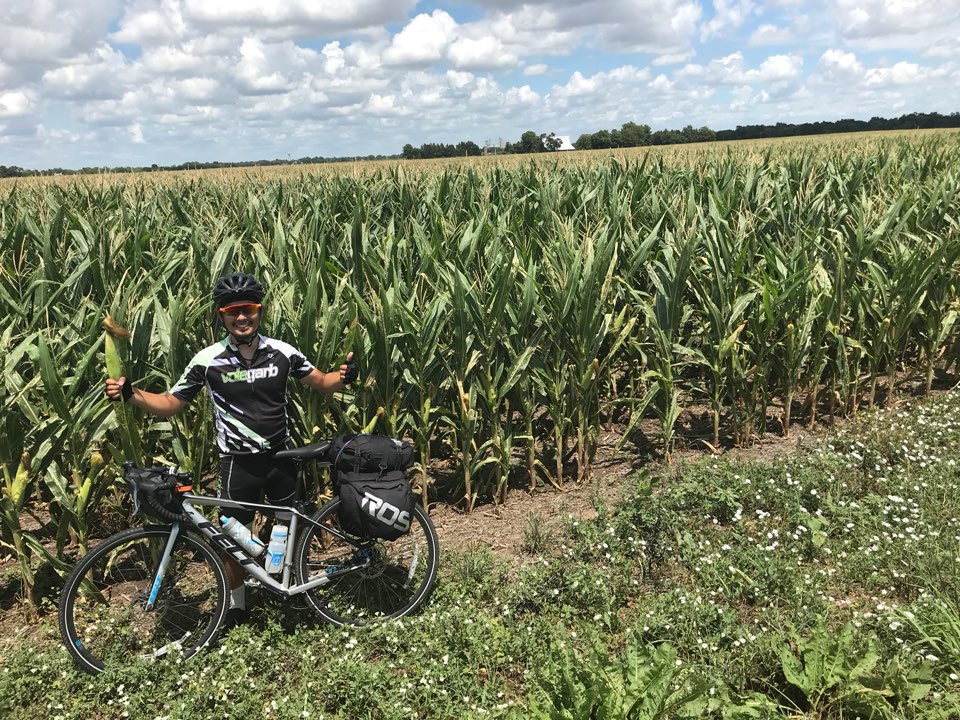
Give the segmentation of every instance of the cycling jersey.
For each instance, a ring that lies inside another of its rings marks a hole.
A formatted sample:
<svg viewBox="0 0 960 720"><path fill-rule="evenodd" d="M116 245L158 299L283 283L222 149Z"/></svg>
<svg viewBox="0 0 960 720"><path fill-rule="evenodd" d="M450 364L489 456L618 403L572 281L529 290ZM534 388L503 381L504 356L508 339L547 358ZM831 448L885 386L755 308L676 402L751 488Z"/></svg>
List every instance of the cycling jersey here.
<svg viewBox="0 0 960 720"><path fill-rule="evenodd" d="M261 335L253 360L247 361L228 337L196 354L179 380L168 392L185 401L192 401L205 386L214 408L218 446L221 454L236 455L273 452L284 447L289 435L286 407L286 389L288 377L303 378L315 368L304 355L289 344Z"/></svg>

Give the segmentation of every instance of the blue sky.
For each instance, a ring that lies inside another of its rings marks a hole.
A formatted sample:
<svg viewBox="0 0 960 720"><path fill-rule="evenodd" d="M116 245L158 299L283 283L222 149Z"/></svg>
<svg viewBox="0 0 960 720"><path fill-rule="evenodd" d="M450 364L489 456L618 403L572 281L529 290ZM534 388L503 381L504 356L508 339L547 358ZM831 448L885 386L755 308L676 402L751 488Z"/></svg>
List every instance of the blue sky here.
<svg viewBox="0 0 960 720"><path fill-rule="evenodd" d="M0 164L32 168L137 165L398 153L405 143L516 140L525 129L571 136L637 121L658 129L693 125L724 129L746 124L897 116L909 112L960 112L960 0L568 0L419 2L412 0L30 0L5 0L0 11Z"/></svg>

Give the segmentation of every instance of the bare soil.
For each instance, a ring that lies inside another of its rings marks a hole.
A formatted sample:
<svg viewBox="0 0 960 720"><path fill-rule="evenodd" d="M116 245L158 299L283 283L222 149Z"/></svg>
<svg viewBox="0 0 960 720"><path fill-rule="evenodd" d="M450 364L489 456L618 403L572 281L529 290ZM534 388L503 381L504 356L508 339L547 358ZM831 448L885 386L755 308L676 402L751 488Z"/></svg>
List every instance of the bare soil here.
<svg viewBox="0 0 960 720"><path fill-rule="evenodd" d="M632 486L628 479L645 468L655 473L668 469L663 461L628 447L619 451L615 448L622 436L616 432L603 432L600 437L599 449L591 467L591 478L579 483L567 479L559 490L550 484L544 484L531 491L526 487L514 486L508 490L506 503L499 505L489 503L477 506L470 514L447 502L431 503L430 513L444 549L465 550L485 547L510 563L522 565L531 559L527 551L527 537L533 525L539 524L545 532L557 532L568 515L580 521L596 518L598 505L613 506ZM792 453L806 441L824 431L821 427L812 430L796 427L787 438L768 433L748 447L722 449L719 453L743 459L770 459ZM712 452L700 443L689 443L673 453L671 467L678 468L684 463L710 456Z"/></svg>

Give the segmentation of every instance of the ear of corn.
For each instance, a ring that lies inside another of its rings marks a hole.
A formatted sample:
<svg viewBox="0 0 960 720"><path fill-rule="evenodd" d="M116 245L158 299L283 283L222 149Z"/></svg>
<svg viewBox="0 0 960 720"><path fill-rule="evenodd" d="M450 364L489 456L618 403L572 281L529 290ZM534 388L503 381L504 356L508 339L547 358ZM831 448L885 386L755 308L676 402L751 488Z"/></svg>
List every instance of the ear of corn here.
<svg viewBox="0 0 960 720"><path fill-rule="evenodd" d="M107 377L118 381L124 375L123 365L118 347L118 342L131 340L131 333L108 315L104 321L104 352ZM134 426L133 414L123 401L115 403L114 407L123 450L124 458L138 465L141 464L140 433L138 428ZM125 382L132 384L133 379L128 377Z"/></svg>

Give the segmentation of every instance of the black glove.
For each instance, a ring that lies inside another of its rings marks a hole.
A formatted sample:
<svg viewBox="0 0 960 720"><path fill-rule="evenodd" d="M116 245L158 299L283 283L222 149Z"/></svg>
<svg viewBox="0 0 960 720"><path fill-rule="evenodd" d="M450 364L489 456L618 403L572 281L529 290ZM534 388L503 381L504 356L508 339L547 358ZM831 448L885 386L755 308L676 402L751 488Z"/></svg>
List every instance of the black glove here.
<svg viewBox="0 0 960 720"><path fill-rule="evenodd" d="M343 378L344 385L349 385L357 379L359 373L357 365L355 360L351 359L345 362L346 368Z"/></svg>
<svg viewBox="0 0 960 720"><path fill-rule="evenodd" d="M121 399L124 403L128 402L133 395L134 388L130 382L125 381L120 385ZM108 395L109 400L114 402L117 400L114 398L110 398Z"/></svg>

